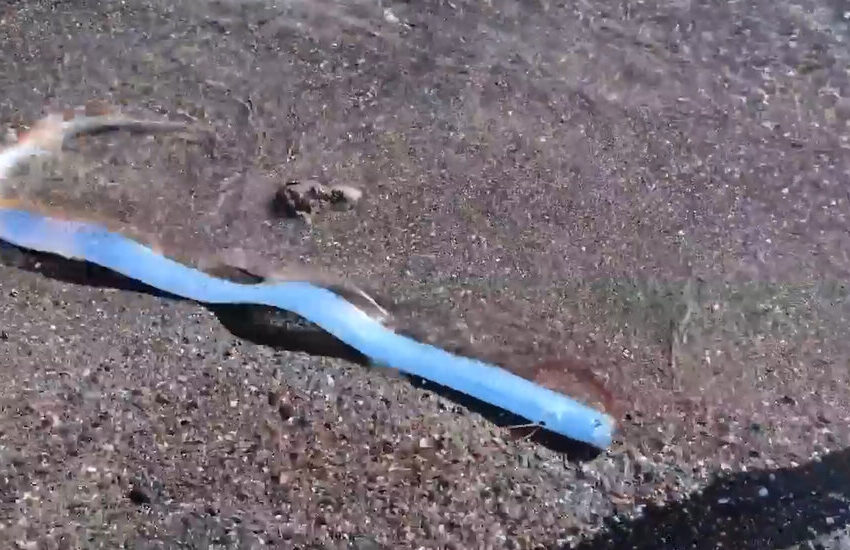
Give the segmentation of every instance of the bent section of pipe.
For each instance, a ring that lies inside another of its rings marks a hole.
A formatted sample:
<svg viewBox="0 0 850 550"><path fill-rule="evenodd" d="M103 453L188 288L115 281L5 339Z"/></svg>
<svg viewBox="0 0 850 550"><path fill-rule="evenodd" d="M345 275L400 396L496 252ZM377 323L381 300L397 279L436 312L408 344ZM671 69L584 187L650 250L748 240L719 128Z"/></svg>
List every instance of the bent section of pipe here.
<svg viewBox="0 0 850 550"><path fill-rule="evenodd" d="M270 306L293 312L310 321L367 356L375 363L426 379L516 414L559 434L603 449L610 445L615 421L608 415L486 362L460 356L395 333L346 300L329 290L306 282L280 282L256 284L243 284L215 277L170 259L139 243L94 223L57 219L17 208L0 207L0 239L24 248L91 262L166 292L202 303L215 304L252 304Z"/></svg>

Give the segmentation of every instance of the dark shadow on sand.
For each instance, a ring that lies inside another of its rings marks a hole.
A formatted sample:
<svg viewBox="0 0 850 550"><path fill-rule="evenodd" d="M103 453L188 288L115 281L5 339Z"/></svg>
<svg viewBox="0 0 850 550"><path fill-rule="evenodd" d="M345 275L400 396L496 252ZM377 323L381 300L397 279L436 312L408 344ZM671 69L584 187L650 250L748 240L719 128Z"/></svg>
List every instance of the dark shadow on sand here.
<svg viewBox="0 0 850 550"><path fill-rule="evenodd" d="M369 365L368 358L355 349L295 314L268 307L248 305L223 305L201 304L215 314L226 329L239 338L277 349L343 359L365 366ZM69 260L56 255L26 250L0 240L0 264L40 274L52 279L68 283L101 288L110 288L141 293L177 301L186 301L181 297L173 295L86 261ZM502 427L528 426L529 421L502 409L438 384L414 376L402 375L414 386L434 392ZM567 460L580 462L594 459L601 451L591 446L536 427L530 428L510 428L511 435L516 438L524 437L564 455ZM256 277L238 270L226 269L216 275L247 283L260 282Z"/></svg>
<svg viewBox="0 0 850 550"><path fill-rule="evenodd" d="M798 467L748 472L719 477L704 490L679 503L670 503L663 507L649 506L640 518L632 521L618 522L611 519L601 533L577 546L576 550L669 550L731 548L759 550L782 549L805 543L819 536L836 531L850 524L850 449L844 449Z"/></svg>

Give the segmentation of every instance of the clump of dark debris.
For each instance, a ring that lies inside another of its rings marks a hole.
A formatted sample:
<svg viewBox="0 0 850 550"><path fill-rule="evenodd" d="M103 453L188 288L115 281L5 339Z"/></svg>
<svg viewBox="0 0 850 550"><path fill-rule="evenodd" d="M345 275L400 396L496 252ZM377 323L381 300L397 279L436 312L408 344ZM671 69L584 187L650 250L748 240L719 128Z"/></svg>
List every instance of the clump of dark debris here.
<svg viewBox="0 0 850 550"><path fill-rule="evenodd" d="M362 191L354 187L345 185L336 185L326 186L313 179L301 181L290 181L280 187L275 194L271 206L272 213L277 217L294 218L299 218L307 223L311 223L311 216L319 211L326 204L330 204L336 210L346 210L352 208L362 197Z"/></svg>

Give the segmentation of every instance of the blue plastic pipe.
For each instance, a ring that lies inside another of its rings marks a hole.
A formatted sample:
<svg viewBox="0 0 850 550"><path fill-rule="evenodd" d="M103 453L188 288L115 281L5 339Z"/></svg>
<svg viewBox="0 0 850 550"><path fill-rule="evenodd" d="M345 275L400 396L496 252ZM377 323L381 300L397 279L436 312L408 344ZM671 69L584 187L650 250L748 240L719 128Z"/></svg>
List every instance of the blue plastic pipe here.
<svg viewBox="0 0 850 550"><path fill-rule="evenodd" d="M393 332L361 310L329 290L305 282L282 282L255 284L242 284L215 277L172 260L139 243L94 223L56 219L21 209L2 207L0 211L0 239L24 248L88 261L174 295L206 304L250 304L270 306L293 312L310 321L370 358L375 363L426 379L516 414L561 435L604 449L610 445L615 421L608 415L491 364L459 356Z"/></svg>

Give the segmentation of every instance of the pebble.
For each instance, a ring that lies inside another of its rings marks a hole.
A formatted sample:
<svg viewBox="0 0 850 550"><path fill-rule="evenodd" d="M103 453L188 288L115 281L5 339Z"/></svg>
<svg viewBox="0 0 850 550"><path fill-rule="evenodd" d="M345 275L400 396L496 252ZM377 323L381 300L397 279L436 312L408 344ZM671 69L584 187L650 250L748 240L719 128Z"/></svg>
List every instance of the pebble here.
<svg viewBox="0 0 850 550"><path fill-rule="evenodd" d="M143 488L138 486L134 486L128 494L128 498L135 504L140 505L145 504L149 504L151 501L151 497L150 493Z"/></svg>
<svg viewBox="0 0 850 550"><path fill-rule="evenodd" d="M277 191L271 204L272 210L276 216L291 218L298 217L309 223L311 214L315 213L321 202L328 201L337 209L347 209L352 207L362 198L363 193L360 189L346 185L337 185L326 187L314 180L307 180L302 182L294 181L281 185Z"/></svg>
<svg viewBox="0 0 850 550"><path fill-rule="evenodd" d="M352 206L361 200L363 194L362 190L356 188L351 186L343 185L336 185L329 188L331 202L337 205L341 205Z"/></svg>

